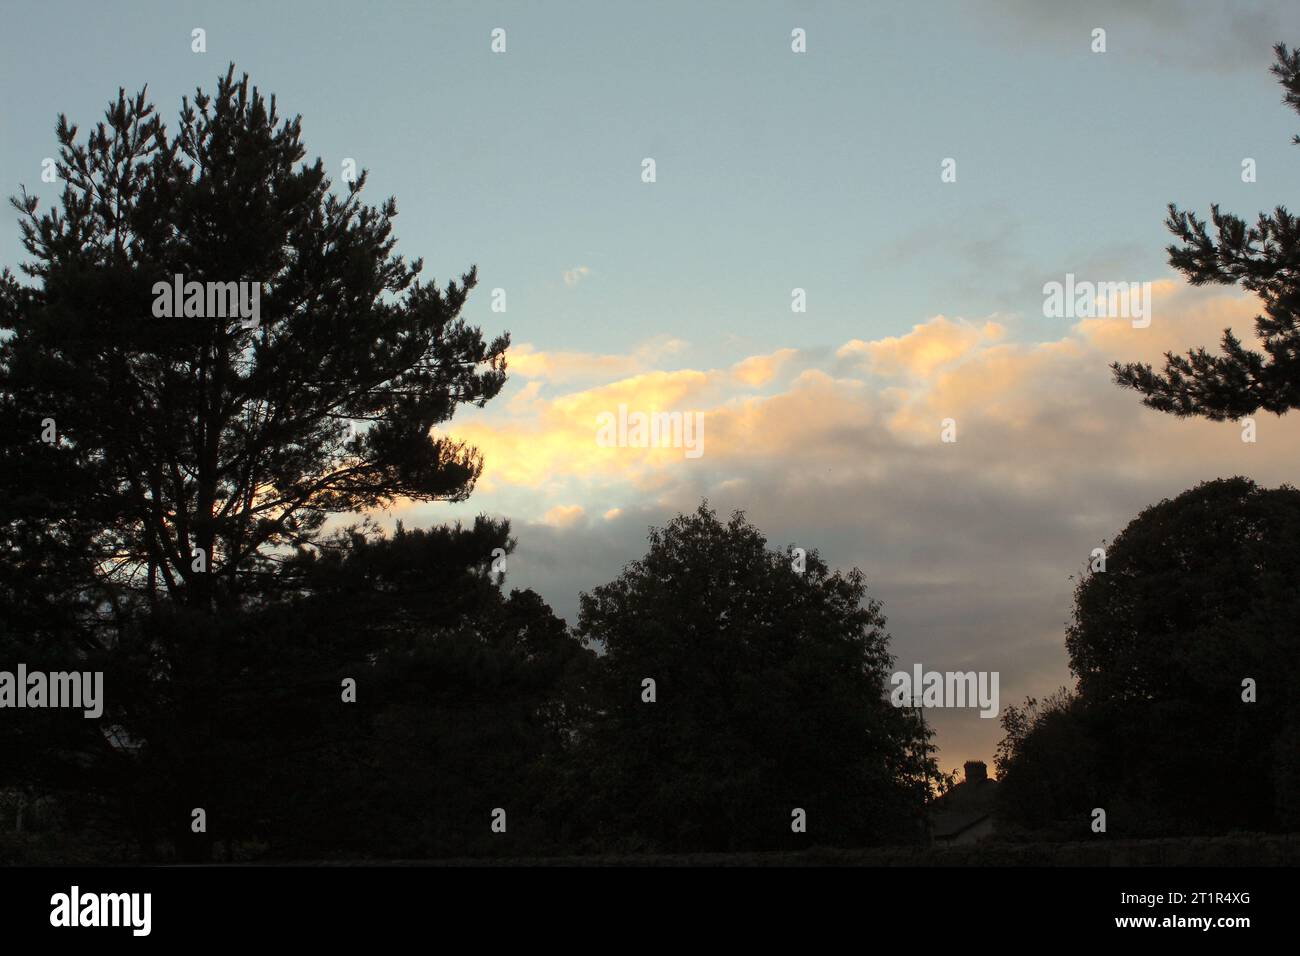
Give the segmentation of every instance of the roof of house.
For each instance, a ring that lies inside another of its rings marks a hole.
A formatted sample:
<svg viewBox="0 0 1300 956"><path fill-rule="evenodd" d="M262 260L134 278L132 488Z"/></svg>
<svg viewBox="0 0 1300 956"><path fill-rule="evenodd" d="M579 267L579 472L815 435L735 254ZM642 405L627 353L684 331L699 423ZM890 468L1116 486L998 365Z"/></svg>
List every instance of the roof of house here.
<svg viewBox="0 0 1300 956"><path fill-rule="evenodd" d="M954 837L990 816L993 812L997 783L994 779L961 782L933 803L931 810L931 833L934 838L941 839Z"/></svg>

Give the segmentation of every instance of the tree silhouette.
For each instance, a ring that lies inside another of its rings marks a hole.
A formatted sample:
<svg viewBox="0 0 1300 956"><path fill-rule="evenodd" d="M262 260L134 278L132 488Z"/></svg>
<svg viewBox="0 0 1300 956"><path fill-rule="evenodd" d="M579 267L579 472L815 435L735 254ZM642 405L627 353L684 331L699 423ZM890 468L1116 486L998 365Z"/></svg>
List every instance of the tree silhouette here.
<svg viewBox="0 0 1300 956"><path fill-rule="evenodd" d="M118 97L86 140L60 115L58 170L64 185L58 208L42 213L34 196L17 197L30 287L6 271L0 281L0 474L0 572L2 659L93 664L110 670L115 691L105 723L131 730L133 720L171 729L171 780L187 802L202 788L202 756L222 713L201 690L220 669L240 670L238 630L276 590L279 567L295 548L318 546L328 516L410 500L464 499L483 466L477 451L436 432L463 402L480 406L498 393L505 379L507 335L488 342L459 316L476 272L440 288L418 281L423 264L394 254L392 199L375 209L360 202L365 172L339 197L318 161L305 165L299 118L281 122L275 107L231 67L214 92L183 101L176 133L170 134L142 92ZM88 766L120 766L123 754L98 728L83 728L77 740L33 749L23 772L90 784ZM160 317L158 285L175 281L237 289L260 303L254 320L203 294L169 317Z"/></svg>
<svg viewBox="0 0 1300 956"><path fill-rule="evenodd" d="M182 107L178 134L170 137L141 92L134 100L120 95L83 146L60 116L62 208L40 216L34 196L16 200L36 291L5 285L10 336L0 352L0 392L15 433L29 438L11 449L16 466L56 459L63 473L93 475L97 490L89 505L66 497L50 500L50 513L61 519L90 509L106 526L98 537L101 558L115 562L108 583L165 592L196 609L233 603L267 571L266 555L278 546L310 541L330 513L351 512L395 500L461 499L468 495L482 465L476 453L451 439L430 435L462 403L484 404L504 383L506 336L485 345L479 331L458 318L475 272L441 290L417 281L422 265L393 254L391 198L378 209L361 205L364 171L342 199L333 194L319 162L294 168L304 155L298 118L278 125L276 109L230 69L212 97L200 92ZM180 274L186 281L253 282L262 287L259 325L253 329L238 316L154 318L154 285ZM42 420L55 422L58 444L41 443ZM194 570L200 550L207 570Z"/></svg>
<svg viewBox="0 0 1300 956"><path fill-rule="evenodd" d="M1067 840L1086 839L1090 833L1091 810L1101 804L1109 805L1103 786L1104 775L1100 749L1081 698L1063 688L1043 699L1027 698L1022 706L1008 705L999 717L1005 735L998 745L995 761L999 783L995 801L1004 834L1026 829L1038 836Z"/></svg>
<svg viewBox="0 0 1300 956"><path fill-rule="evenodd" d="M589 718L587 700L594 658L532 590L503 595L491 568L493 552L512 550L508 523L480 518L471 526L397 532L386 538L345 533L331 548L304 550L286 566L284 598L266 611L260 627L282 636L294 653L264 651L263 683L295 688L271 696L287 712L274 745L279 755L256 769L256 798L247 808L250 832L259 824L277 839L276 853L298 856L440 857L498 852L539 855L556 850L567 816L557 802L570 745ZM252 753L266 752L252 723L265 714L265 688L241 694L251 719L247 743ZM509 840L493 838L486 814L499 805L509 811ZM356 680L357 702L339 706L340 678ZM238 786L248 791L248 774Z"/></svg>
<svg viewBox="0 0 1300 956"><path fill-rule="evenodd" d="M737 512L725 525L705 506L650 533L648 553L613 581L582 596L578 634L603 647L600 711L591 740L594 790L601 802L589 815L627 848L691 851L803 847L809 842L848 845L915 838L922 803L939 775L924 731L910 711L893 708L887 698L892 661L879 604L868 599L861 572L832 573L815 553L806 554L806 570L794 570L791 555L768 550L762 534ZM808 836L791 832L793 809L807 812ZM646 702L645 679L655 681L655 703Z"/></svg>
<svg viewBox="0 0 1300 956"><path fill-rule="evenodd" d="M1280 415L1300 405L1300 223L1281 205L1270 215L1261 213L1253 227L1234 215L1221 212L1217 203L1211 207L1212 236L1206 221L1170 205L1167 225L1182 244L1168 246L1169 262L1187 277L1192 285L1237 284L1261 297L1266 313L1256 317L1256 332L1263 344L1263 352L1247 348L1226 328L1218 355L1197 347L1181 357L1167 352L1163 372L1156 372L1149 363L1112 364L1116 383L1142 393L1144 405L1182 417L1199 416L1214 420L1231 420L1262 409ZM1285 102L1300 113L1300 52L1278 43L1273 71L1285 90Z"/></svg>
<svg viewBox="0 0 1300 956"><path fill-rule="evenodd" d="M1066 641L1072 671L1078 678L1077 697L1055 699L1033 714L1013 713L999 758L1023 819L1040 819L1048 804L1077 811L1094 798L1109 810L1111 831L1145 836L1160 832L1223 832L1231 828L1282 829L1296 826L1293 794L1300 777L1294 744L1300 737L1300 655L1297 650L1300 597L1291 578L1300 554L1300 491L1289 487L1267 490L1239 477L1208 482L1144 510L1116 538L1108 550L1106 571L1087 571L1076 589L1074 617ZM1050 800L1039 794L1037 808L1030 807L1036 789L1054 781Z"/></svg>

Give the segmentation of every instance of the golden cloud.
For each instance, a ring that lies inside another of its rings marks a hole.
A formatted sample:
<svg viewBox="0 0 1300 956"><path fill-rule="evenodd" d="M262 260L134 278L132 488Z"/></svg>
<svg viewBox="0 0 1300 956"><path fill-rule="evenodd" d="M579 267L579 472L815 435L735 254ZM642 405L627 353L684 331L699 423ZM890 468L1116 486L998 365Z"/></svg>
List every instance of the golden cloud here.
<svg viewBox="0 0 1300 956"><path fill-rule="evenodd" d="M907 456L938 448L943 419L954 418L964 467L978 467L1018 485L1042 484L1057 469L1109 467L1119 472L1156 453L1194 469L1205 455L1235 462L1243 454L1235 425L1175 421L1143 408L1137 396L1115 386L1108 366L1112 360L1158 361L1164 350L1215 345L1223 327L1231 326L1247 339L1259 304L1252 296L1213 294L1164 281L1153 284L1153 323L1137 329L1126 319L1092 319L1064 328L1060 337L1040 342L1008 342L1003 324L936 317L899 336L846 342L827 368L808 367L768 395L752 393L812 354L789 348L749 357L721 370L646 371L618 376L618 370L646 363L645 350L629 356L585 356L585 370L612 372L614 381L550 397L528 388L504 407L456 425L455 434L485 452L484 491L503 484L558 492L568 484L628 483L645 493L659 493L680 480L726 482L745 464L774 469L815 467L841 475L882 475L906 466ZM703 458L689 461L680 448L603 448L596 441L598 416L622 406L641 411L702 412L706 423ZM1261 442L1300 430L1289 421L1261 423ZM576 353L545 353L545 362ZM856 377L835 375L847 367Z"/></svg>
<svg viewBox="0 0 1300 956"><path fill-rule="evenodd" d="M869 371L882 376L929 376L942 367L953 363L979 348L1002 338L1007 330L999 323L988 321L978 325L964 320L952 321L940 315L925 323L916 325L908 334L872 341L852 340L840 348L837 354L840 358L864 360Z"/></svg>

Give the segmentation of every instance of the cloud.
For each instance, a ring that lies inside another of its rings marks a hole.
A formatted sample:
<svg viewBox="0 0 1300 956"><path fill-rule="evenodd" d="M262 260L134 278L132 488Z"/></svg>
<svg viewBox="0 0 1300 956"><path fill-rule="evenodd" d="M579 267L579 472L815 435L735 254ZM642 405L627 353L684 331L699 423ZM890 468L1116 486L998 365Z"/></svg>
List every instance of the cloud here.
<svg viewBox="0 0 1300 956"><path fill-rule="evenodd" d="M1088 345L1113 354L1116 360L1162 363L1165 352L1184 353L1190 348L1200 345L1212 350L1219 344L1224 328L1231 328L1246 345L1257 345L1253 318L1263 310L1257 299L1232 293L1187 294L1181 284L1171 279L1152 282L1152 325L1146 329L1136 330L1124 319L1093 319L1081 321L1075 329Z"/></svg>
<svg viewBox="0 0 1300 956"><path fill-rule="evenodd" d="M510 376L514 379L536 379L552 384L588 381L608 381L613 378L650 370L656 362L686 350L687 342L662 335L645 342L632 353L619 355L569 351L540 350L528 342L510 347L507 357Z"/></svg>
<svg viewBox="0 0 1300 956"><path fill-rule="evenodd" d="M514 378L537 379L549 382L565 382L593 378L603 378L631 374L644 368L646 364L635 355L605 355L568 351L539 351L526 342L511 347L507 354L509 374Z"/></svg>
<svg viewBox="0 0 1300 956"><path fill-rule="evenodd" d="M1022 484L1043 471L1043 462L1020 462L1018 452L1031 447L1035 457L1059 448L1061 468L1072 451L1102 438L1110 455L1124 442L1147 449L1146 416L1134 396L1122 394L1110 379L1110 361L1160 361L1164 351L1216 343L1227 326L1250 342L1255 299L1190 291L1171 280L1153 282L1151 327L1136 330L1127 319L1087 319L1071 325L1034 317L1044 332L1058 335L1040 342L1010 341L1004 323L937 316L901 335L846 342L818 368L813 353L790 348L742 359L725 369L643 370L655 359L678 351L676 345L660 343L625 356L535 352L524 345L510 367L554 386L605 375L606 382L545 396L535 380L505 403L506 414L486 414L457 422L453 432L485 453L484 488L508 485L539 488L568 480L590 486L606 480L655 489L694 465L675 448L602 448L596 442L598 417L624 405L633 411L704 413L708 434L705 456L708 473L752 462L771 463L799 448L827 446L838 459L853 455L847 437L872 456L870 470L888 468L890 450L934 445L944 419L957 420L960 441L968 435L986 449L995 438L1009 448L986 467L1017 475ZM842 473L861 466L839 459L827 466ZM1105 420L1113 411L1122 421Z"/></svg>
<svg viewBox="0 0 1300 956"><path fill-rule="evenodd" d="M691 413L718 401L719 394L707 373L696 370L647 372L622 378L601 386L562 394L546 401L533 400L527 415L496 420L481 416L456 422L453 435L482 450L486 463L481 482L486 489L503 483L536 488L556 483L560 479L580 479L584 481L650 472L684 457L682 449L667 447L643 448L603 447L597 442L599 418L606 413L617 415L621 405L633 411Z"/></svg>
<svg viewBox="0 0 1300 956"><path fill-rule="evenodd" d="M591 272L590 268L584 265L580 265L572 269L564 271L563 276L563 280L565 285L571 288L576 286L581 280L588 276Z"/></svg>
<svg viewBox="0 0 1300 956"><path fill-rule="evenodd" d="M798 355L798 350L791 348L785 348L770 354L752 356L734 364L731 371L737 380L745 385L759 387L769 383L785 365Z"/></svg>
<svg viewBox="0 0 1300 956"><path fill-rule="evenodd" d="M930 376L939 368L959 360L976 348L1001 339L1006 333L1005 327L990 320L979 324L961 320L954 322L940 315L923 324L917 325L906 335L867 342L855 339L838 349L837 356L847 360L862 359L868 370L880 375L891 376L906 375L924 377Z"/></svg>
<svg viewBox="0 0 1300 956"><path fill-rule="evenodd" d="M580 505L568 505L566 506L557 506L550 509L543 515L542 522L557 527L565 527L585 522L586 518L585 509Z"/></svg>

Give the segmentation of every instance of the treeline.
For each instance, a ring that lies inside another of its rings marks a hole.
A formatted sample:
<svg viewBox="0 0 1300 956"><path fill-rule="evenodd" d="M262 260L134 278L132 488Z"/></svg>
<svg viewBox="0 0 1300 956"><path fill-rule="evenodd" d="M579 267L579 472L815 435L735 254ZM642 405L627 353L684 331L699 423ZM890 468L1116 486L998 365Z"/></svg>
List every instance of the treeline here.
<svg viewBox="0 0 1300 956"><path fill-rule="evenodd" d="M285 561L275 597L238 613L207 618L162 604L133 623L115 648L84 658L78 666L106 668L113 720L111 727L74 714L27 711L7 715L0 740L7 781L51 797L66 841L120 858L248 859L409 858L777 849L806 847L791 814L802 809L819 845L859 846L920 841L925 800L938 777L927 735L911 713L891 707L883 694L889 663L883 620L858 575L832 574L813 553L798 572L789 556L772 550L739 515L724 524L704 508L655 532L647 556L586 597L575 633L532 591L503 592L491 564L513 547L504 521L376 536L352 531ZM194 832L194 809L204 810L203 832ZM146 648L167 648L164 668Z"/></svg>

